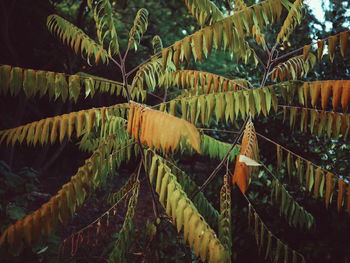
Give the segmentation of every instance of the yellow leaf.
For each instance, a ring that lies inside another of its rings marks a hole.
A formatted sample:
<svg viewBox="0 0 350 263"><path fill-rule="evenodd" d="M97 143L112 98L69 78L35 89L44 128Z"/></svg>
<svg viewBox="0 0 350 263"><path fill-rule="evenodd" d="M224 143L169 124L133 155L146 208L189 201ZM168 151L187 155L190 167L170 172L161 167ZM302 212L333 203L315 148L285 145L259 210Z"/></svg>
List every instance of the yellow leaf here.
<svg viewBox="0 0 350 263"><path fill-rule="evenodd" d="M59 117L55 117L53 121L53 124L50 136L50 141L52 145L55 141L57 136L57 130L59 126L60 122L60 118Z"/></svg>
<svg viewBox="0 0 350 263"><path fill-rule="evenodd" d="M341 99L342 89L343 88L342 85L341 81L334 81L332 87L332 93L333 95L332 100L333 110L336 111L338 107L339 103Z"/></svg>
<svg viewBox="0 0 350 263"><path fill-rule="evenodd" d="M305 62L308 57L311 47L311 45L305 45L303 48L303 59Z"/></svg>
<svg viewBox="0 0 350 263"><path fill-rule="evenodd" d="M211 27L206 27L203 31L204 38L206 50L207 52L207 57L211 54L213 41L213 31Z"/></svg>
<svg viewBox="0 0 350 263"><path fill-rule="evenodd" d="M187 206L184 211L184 216L183 214L184 220L183 218L184 226L184 239L187 240L188 240L188 237L190 225L189 223L191 215L192 217L193 211L193 210L191 206Z"/></svg>
<svg viewBox="0 0 350 263"><path fill-rule="evenodd" d="M203 31L199 30L201 31L197 31L193 36L193 41L195 53L197 58L199 62L202 62L203 43Z"/></svg>
<svg viewBox="0 0 350 263"><path fill-rule="evenodd" d="M324 190L319 188L324 186L320 183L322 182L324 176L323 171L322 169L318 167L315 172L315 179L314 194L314 198L318 198L320 194L320 192L324 192L322 191Z"/></svg>
<svg viewBox="0 0 350 263"><path fill-rule="evenodd" d="M191 36L188 36L183 39L181 47L182 47L185 58L186 59L189 64L191 59L192 54L192 50L191 43L192 39Z"/></svg>
<svg viewBox="0 0 350 263"><path fill-rule="evenodd" d="M201 244L200 245L199 254L202 261L205 261L208 255L209 245L210 241L214 235L214 233L212 231L208 230L209 231L205 231L204 235L203 235Z"/></svg>
<svg viewBox="0 0 350 263"><path fill-rule="evenodd" d="M181 198L179 202L177 203L177 207L175 212L175 216L174 217L172 217L176 219L176 223L177 231L180 232L184 223L184 211L188 204L185 198Z"/></svg>
<svg viewBox="0 0 350 263"><path fill-rule="evenodd" d="M84 127L86 117L85 115L85 111L79 111L78 114L76 121L76 136L79 137L80 137Z"/></svg>
<svg viewBox="0 0 350 263"><path fill-rule="evenodd" d="M200 218L198 213L193 213L190 219L188 225L189 223L189 227L188 240L187 238L189 246L191 249L194 241L194 240L196 233L197 235L196 230L198 225L201 219Z"/></svg>
<svg viewBox="0 0 350 263"><path fill-rule="evenodd" d="M60 135L59 140L61 144L66 134L68 123L67 115L63 115L60 119Z"/></svg>
<svg viewBox="0 0 350 263"><path fill-rule="evenodd" d="M331 173L327 173L326 178L326 191L325 200L326 208L328 208L332 198L334 186L333 176L335 176Z"/></svg>

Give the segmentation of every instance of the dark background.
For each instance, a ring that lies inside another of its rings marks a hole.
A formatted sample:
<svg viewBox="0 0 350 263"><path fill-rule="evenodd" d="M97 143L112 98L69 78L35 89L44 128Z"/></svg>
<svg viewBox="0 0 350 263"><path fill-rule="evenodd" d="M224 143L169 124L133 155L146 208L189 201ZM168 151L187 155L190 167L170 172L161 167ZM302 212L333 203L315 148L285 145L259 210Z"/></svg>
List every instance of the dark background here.
<svg viewBox="0 0 350 263"><path fill-rule="evenodd" d="M95 37L94 23L88 10L86 1L76 0L69 1L19 0L8 1L0 0L0 63L26 68L37 69L73 74L82 71L115 80L121 80L121 76L115 65L91 67L46 30L46 16L56 12L82 29L91 37ZM50 196L57 192L89 155L80 151L74 141L40 147L16 146L12 148L1 144L0 153L3 169L21 177L18 189L0 185L0 217L1 231L8 224L39 207L47 197L39 197L31 193L38 192ZM308 262L350 262L350 240L349 215L337 214L335 207L325 211L321 202L312 200L306 195L299 192L298 199L316 218L317 228L309 234L289 228L278 216L277 208L268 206L269 191L262 185L254 183L251 187L251 197L255 202L262 217L282 240L303 254L308 255ZM188 14L183 1L168 1L156 0L146 1L115 1L120 20L118 27L122 48L126 45L130 28L137 10L144 6L150 13L148 30L142 41L140 50L136 53L131 51L127 63L127 69L131 69L153 54L151 40L156 33L161 36L165 47L182 38L185 34L194 32L199 29L194 19ZM349 153L350 145L345 141L306 136L297 131L293 131L293 137L288 126L282 124L280 116L268 120L257 120L255 124L257 130L299 154L339 175L349 176ZM47 96L26 100L21 93L18 97L0 96L0 130L10 128L47 117L79 110L125 102L125 99L99 93L92 99L79 99L77 103L48 100ZM350 18L348 1L331 0L330 8L326 13L326 20L333 28L329 31L313 17L307 9L304 10L304 20L290 39L291 45L289 51L337 32L348 30ZM40 247L50 247L47 251L37 255L39 248L32 250L26 247L22 254L6 260L20 262L26 259L48 261L56 261L55 252L61 239L92 221L105 209L107 205L101 205L98 200L109 188L103 188L91 198L84 208L66 229L58 231L56 236ZM258 254L253 236L246 223L246 203L238 191L233 191L233 226L234 254L238 262L265 262ZM248 65L237 64L223 53L213 55L202 65L194 64L189 66L193 69L199 69L233 78L246 78L257 86L261 80L261 72ZM164 223L164 233L156 236L149 253L156 253L163 262L189 262L193 256L189 250L178 242L174 229L168 224ZM349 57L344 59L337 55L333 64L326 59L307 75L307 80L338 79L349 79ZM198 182L202 182L218 163L199 156L187 158L180 163ZM103 262L108 255L108 250L102 253L114 239L108 236L104 245L96 247L95 251L85 250L74 259L67 258L67 261L79 261ZM218 207L218 189L223 181L217 180L206 189L205 195ZM120 180L113 181L116 189L135 167L138 160L122 167L119 172ZM259 141L263 160L269 163L272 156L267 143ZM146 208L140 208L140 225L148 219L153 220L152 213L145 212ZM267 40L273 40L278 30L273 28L265 34ZM216 133L216 137L226 141L232 141L232 136ZM214 1L224 10L227 5L226 1ZM146 103L155 104L159 102L151 96ZM130 262L139 261L139 257L130 255ZM134 245L133 250L138 252L143 243ZM218 123L219 130L232 128ZM144 189L141 193L146 199L150 197ZM260 56L265 60L267 56L261 52ZM144 205L151 205L148 199ZM316 24L322 27L316 30ZM98 254L100 258L93 257Z"/></svg>

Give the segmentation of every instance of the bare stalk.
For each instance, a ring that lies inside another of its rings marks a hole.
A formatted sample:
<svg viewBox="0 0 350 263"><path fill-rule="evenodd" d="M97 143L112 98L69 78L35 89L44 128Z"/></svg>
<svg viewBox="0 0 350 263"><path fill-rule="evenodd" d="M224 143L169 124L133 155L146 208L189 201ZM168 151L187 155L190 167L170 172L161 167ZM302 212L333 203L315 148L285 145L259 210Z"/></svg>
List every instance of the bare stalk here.
<svg viewBox="0 0 350 263"><path fill-rule="evenodd" d="M225 156L219 164L213 171L202 185L191 195L191 199L193 199L199 192L203 191L206 186L213 180L218 172L225 163L228 158L241 137L243 133L244 129L249 118L250 117L247 117L240 130L238 134L235 139L230 148L227 152Z"/></svg>

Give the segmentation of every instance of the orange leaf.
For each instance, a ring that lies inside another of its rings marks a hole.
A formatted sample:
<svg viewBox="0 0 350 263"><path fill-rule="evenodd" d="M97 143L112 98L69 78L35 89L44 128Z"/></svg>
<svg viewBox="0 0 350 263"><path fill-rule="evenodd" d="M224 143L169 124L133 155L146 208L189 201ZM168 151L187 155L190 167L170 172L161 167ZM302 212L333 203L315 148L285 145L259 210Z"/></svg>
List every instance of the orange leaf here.
<svg viewBox="0 0 350 263"><path fill-rule="evenodd" d="M237 184L243 194L245 194L249 180L248 167L245 163L241 162L239 162L239 154L236 159L236 163L234 173L232 180L232 181L233 184Z"/></svg>
<svg viewBox="0 0 350 263"><path fill-rule="evenodd" d="M339 102L341 98L342 90L342 86L341 81L334 81L334 83L332 87L333 98L332 100L333 110L336 110L339 104Z"/></svg>
<svg viewBox="0 0 350 263"><path fill-rule="evenodd" d="M154 148L158 149L162 148L166 153L170 150L175 151L178 147L181 138L186 138L191 146L198 152L200 152L200 136L195 126L187 121L163 112L147 108L132 102L135 107L133 116L129 114L129 118L133 118L132 121L128 119L132 124L128 133L134 136L136 140L140 140L142 143Z"/></svg>
<svg viewBox="0 0 350 263"><path fill-rule="evenodd" d="M214 91L217 92L219 88L219 84L220 78L218 75L215 79L214 87Z"/></svg>
<svg viewBox="0 0 350 263"><path fill-rule="evenodd" d="M341 102L343 111L346 111L347 109L350 98L350 81L341 81L342 85L342 91Z"/></svg>
<svg viewBox="0 0 350 263"><path fill-rule="evenodd" d="M43 225L41 214L41 209L37 210L33 213L33 219L32 232L33 234L32 241L34 245L40 238L41 236L42 223Z"/></svg>
<svg viewBox="0 0 350 263"><path fill-rule="evenodd" d="M312 107L315 107L317 103L318 99L320 95L321 89L321 82L316 81L318 82L313 82L311 86L310 84L310 91L311 99L311 103Z"/></svg>
<svg viewBox="0 0 350 263"><path fill-rule="evenodd" d="M41 214L44 226L43 229L43 233L45 236L49 236L50 235L52 231L51 218L52 217L51 213L51 209L47 202L42 206L41 210Z"/></svg>
<svg viewBox="0 0 350 263"><path fill-rule="evenodd" d="M7 234L8 242L11 248L15 247L14 246L15 240L16 242L15 237L15 225L11 225L7 230Z"/></svg>
<svg viewBox="0 0 350 263"><path fill-rule="evenodd" d="M333 36L328 37L328 48L329 56L332 63L334 59L335 50L338 39L338 36L337 35L333 35Z"/></svg>
<svg viewBox="0 0 350 263"><path fill-rule="evenodd" d="M321 59L322 59L324 47L324 40L320 40L322 41L318 41L317 44L318 47L317 52L317 56L319 62Z"/></svg>
<svg viewBox="0 0 350 263"><path fill-rule="evenodd" d="M345 188L346 184L344 180L339 178L338 179L338 192L337 203L337 207L338 213L343 205L344 196L345 192Z"/></svg>
<svg viewBox="0 0 350 263"><path fill-rule="evenodd" d="M180 59L181 47L181 41L178 41L174 43L173 47L174 51L173 56L173 61L176 67L178 67L179 59Z"/></svg>
<svg viewBox="0 0 350 263"><path fill-rule="evenodd" d="M33 220L33 216L32 214L27 216L24 219L23 225L24 237L27 244L27 245L31 245L32 241L32 230Z"/></svg>
<svg viewBox="0 0 350 263"><path fill-rule="evenodd" d="M139 132L141 117L141 112L143 109L143 107L137 107L134 114L132 128L132 134L138 141L139 139Z"/></svg>
<svg viewBox="0 0 350 263"><path fill-rule="evenodd" d="M214 75L210 74L209 73L208 78L207 91L205 92L209 94L210 92L213 81L213 76Z"/></svg>
<svg viewBox="0 0 350 263"><path fill-rule="evenodd" d="M331 90L332 86L331 85L332 81L327 81L322 83L324 85L321 85L321 101L322 109L325 110L327 106L329 97L330 97Z"/></svg>
<svg viewBox="0 0 350 263"><path fill-rule="evenodd" d="M240 156L242 155L247 157L255 161L258 161L258 153L257 140L255 131L253 123L249 120L246 125L242 141L240 154L237 156L235 168L234 173L232 180L232 184L237 184L243 194L245 193L250 180L250 177L252 170L257 169L256 167L248 166L243 162L240 161Z"/></svg>

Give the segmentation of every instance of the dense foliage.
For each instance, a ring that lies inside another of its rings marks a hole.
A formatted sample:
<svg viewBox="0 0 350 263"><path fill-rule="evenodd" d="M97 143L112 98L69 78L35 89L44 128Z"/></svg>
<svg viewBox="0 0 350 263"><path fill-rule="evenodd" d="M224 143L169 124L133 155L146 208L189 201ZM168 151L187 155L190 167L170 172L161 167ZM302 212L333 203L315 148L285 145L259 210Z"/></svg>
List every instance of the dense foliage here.
<svg viewBox="0 0 350 263"><path fill-rule="evenodd" d="M345 1L331 0L324 24L317 21L302 0L230 1L193 0L177 1L120 1L98 0L76 1L38 1L33 9L31 1L12 1L8 6L1 2L2 26L0 46L5 51L0 58L0 94L6 99L2 105L0 141L4 161L0 163L1 179L1 215L0 260L6 262L34 261L153 262L269 262L349 262L349 232L350 196L348 142L350 125L349 34L349 4Z"/></svg>

